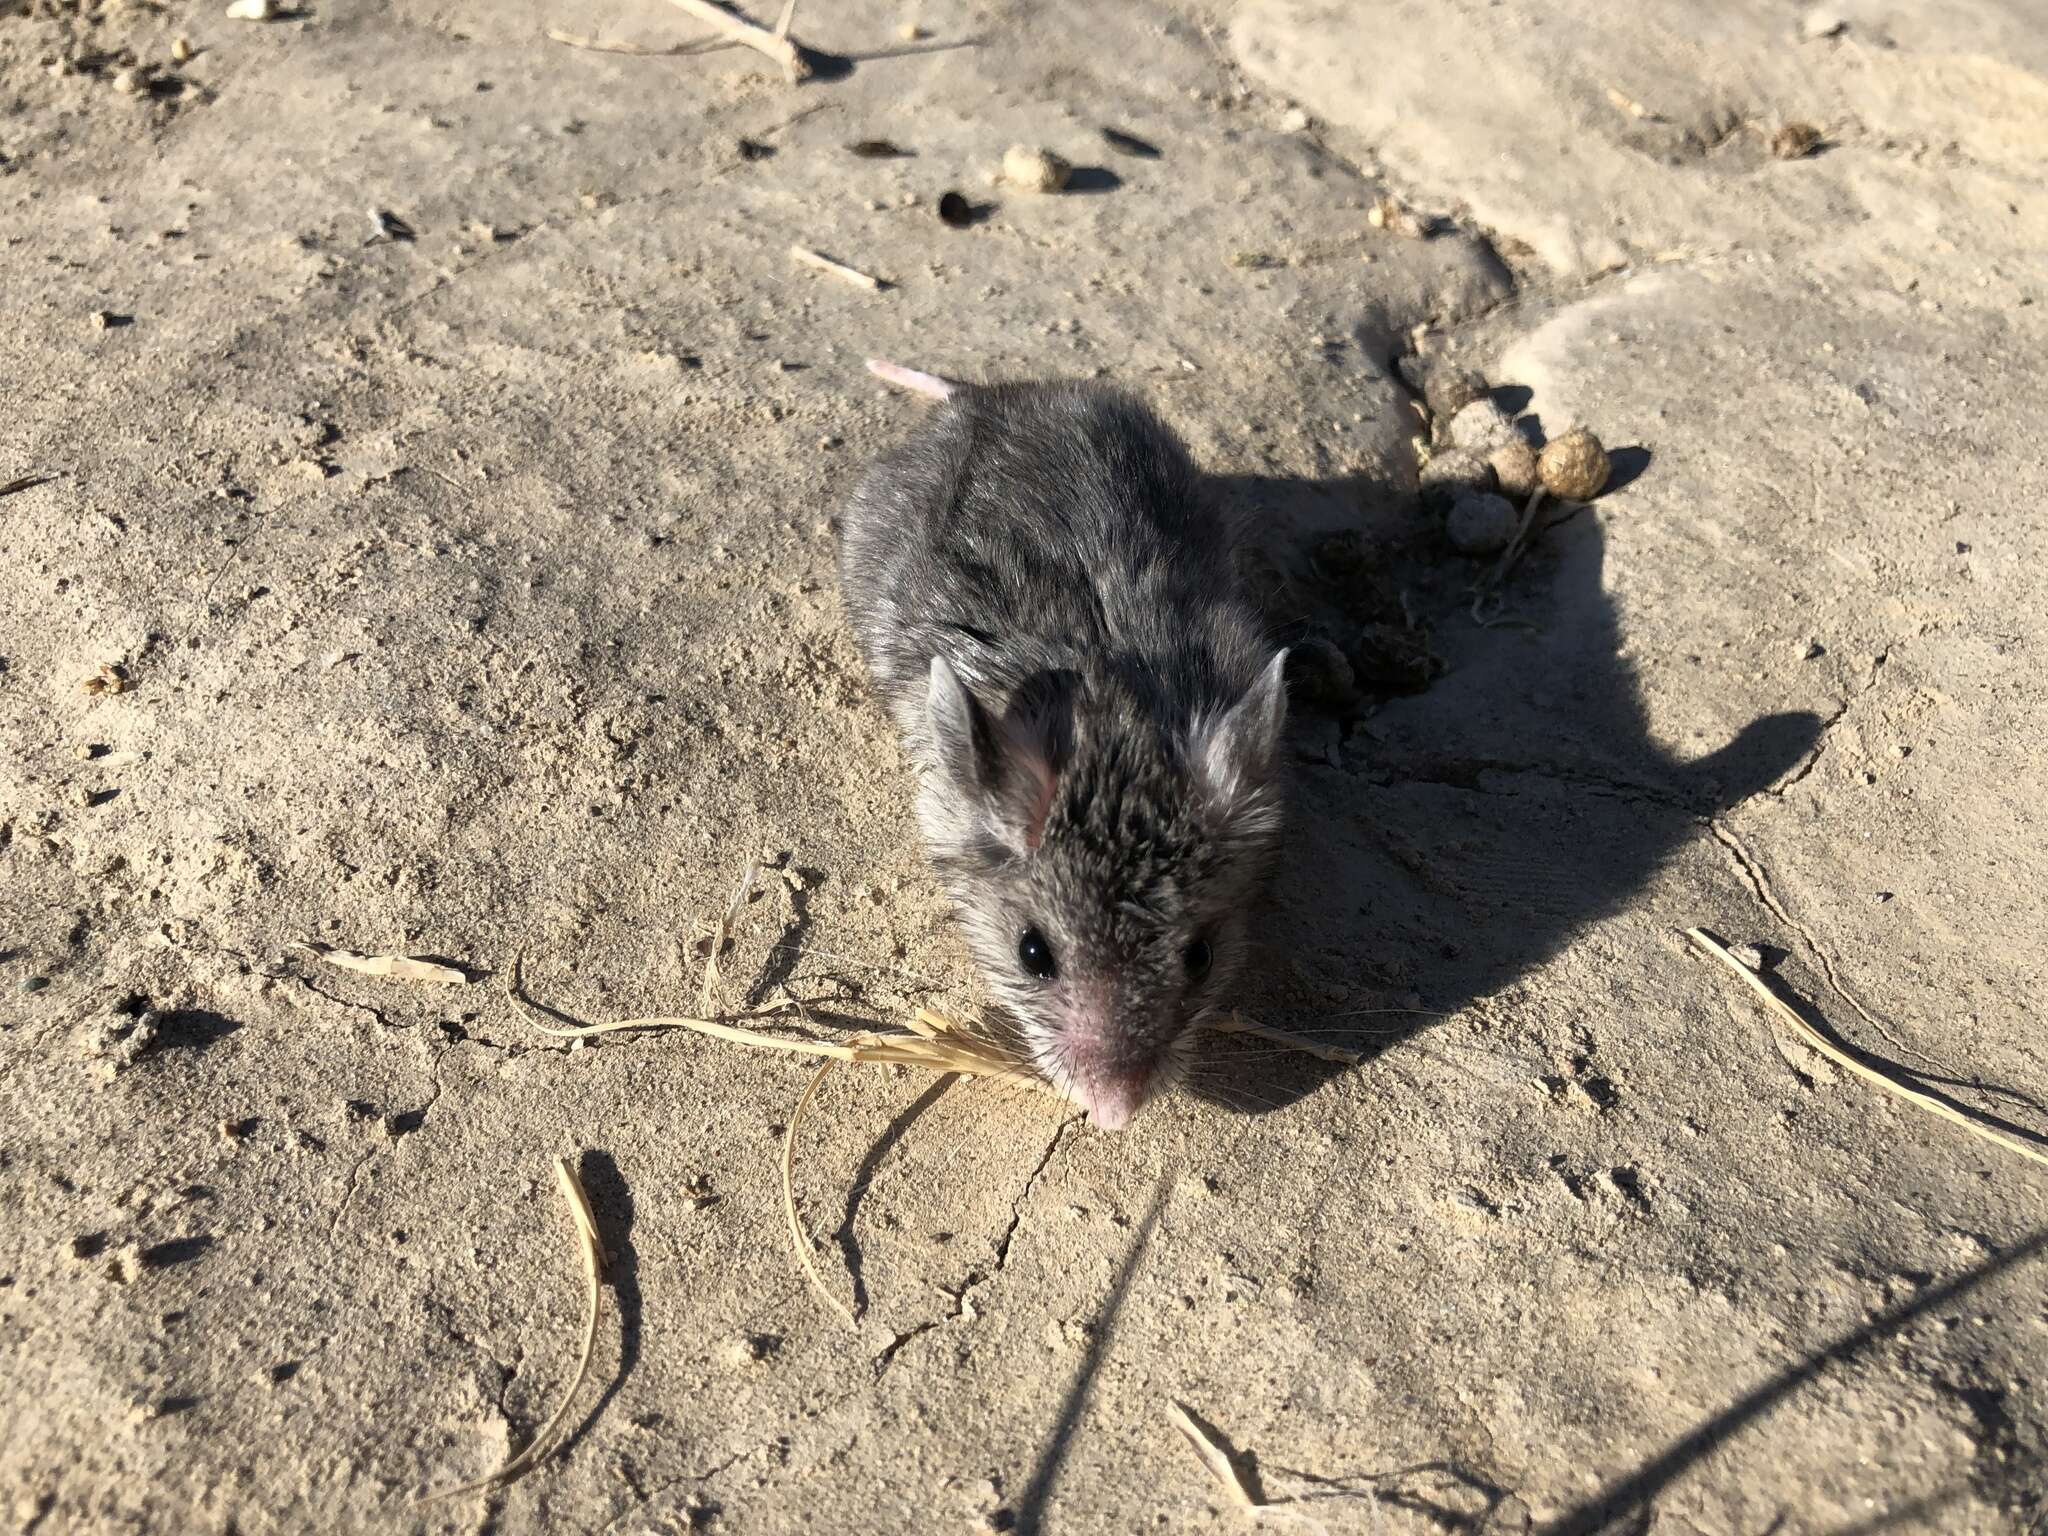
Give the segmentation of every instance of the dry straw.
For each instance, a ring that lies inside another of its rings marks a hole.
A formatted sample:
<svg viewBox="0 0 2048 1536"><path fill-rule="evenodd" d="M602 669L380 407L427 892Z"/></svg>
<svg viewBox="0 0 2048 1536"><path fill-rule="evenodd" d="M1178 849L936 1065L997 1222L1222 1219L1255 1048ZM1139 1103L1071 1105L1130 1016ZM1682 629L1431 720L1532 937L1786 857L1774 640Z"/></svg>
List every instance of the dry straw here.
<svg viewBox="0 0 2048 1536"><path fill-rule="evenodd" d="M789 999L727 1017L653 1016L563 1027L545 1022L522 990L522 959L515 958L508 991L533 1028L556 1039L579 1040L628 1031L685 1030L733 1044L823 1058L786 1123L780 1167L784 1211L797 1262L817 1295L851 1326L857 1324L852 1310L828 1289L814 1262L795 1197L793 1164L796 1136L826 1076L839 1064L910 1066L937 1073L997 1079L1021 1079L1061 1098L1059 1090L1035 1074L1014 1043L1003 1040L977 1023L960 1021L928 1009L917 1009L902 1032L860 1034L844 1042L757 1030L735 1020L761 1022L803 1015L800 1005ZM1317 1041L1238 1017L1214 1020L1206 1027L1217 1033L1254 1035L1289 1050L1344 1064L1357 1064L1361 1051ZM718 954L725 948L753 880L751 865L721 921L712 932L701 1005L708 1011L715 1002Z"/></svg>
<svg viewBox="0 0 2048 1536"><path fill-rule="evenodd" d="M416 981L445 985L467 985L471 977L461 968L408 956L387 954L371 955L313 944L298 946L325 963L361 974L384 978Z"/></svg>
<svg viewBox="0 0 2048 1536"><path fill-rule="evenodd" d="M2031 1161L2048 1165L2048 1155L1987 1125L1960 1110L1946 1100L1915 1087L1841 1048L1810 1024L1765 979L1704 930L1696 927L1685 930L1685 936L1695 945L1735 973L1771 1012L1804 1042L1831 1061L1924 1110L1960 1126L1979 1137Z"/></svg>
<svg viewBox="0 0 2048 1536"><path fill-rule="evenodd" d="M555 1434L586 1379L594 1351L601 1306L601 1288L605 1258L587 1196L568 1158L558 1158L554 1164L558 1182L569 1207L585 1274L587 1293L586 1324L576 1370L559 1404L522 1451L489 1475L459 1486L423 1496L414 1502L416 1507L477 1492L514 1481L544 1460Z"/></svg>
<svg viewBox="0 0 2048 1536"><path fill-rule="evenodd" d="M1202 1427L1182 1404L1169 1400L1166 1405L1168 1417L1180 1433L1185 1437L1204 1466L1225 1489L1239 1508L1250 1511L1264 1507L1255 1496L1222 1446Z"/></svg>

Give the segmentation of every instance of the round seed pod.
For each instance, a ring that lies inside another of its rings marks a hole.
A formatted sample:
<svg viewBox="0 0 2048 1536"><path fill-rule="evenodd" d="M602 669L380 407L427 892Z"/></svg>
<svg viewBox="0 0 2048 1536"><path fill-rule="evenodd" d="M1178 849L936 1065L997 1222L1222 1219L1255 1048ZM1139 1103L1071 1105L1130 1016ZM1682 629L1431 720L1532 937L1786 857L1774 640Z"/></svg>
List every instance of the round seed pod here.
<svg viewBox="0 0 2048 1536"><path fill-rule="evenodd" d="M1456 446L1485 456L1507 443L1517 435L1508 417L1489 399L1473 399L1459 409L1450 419L1448 434L1450 441Z"/></svg>
<svg viewBox="0 0 2048 1536"><path fill-rule="evenodd" d="M1445 524L1446 537L1455 550L1468 556L1484 556L1498 553L1506 548L1518 528L1518 516L1513 505L1498 494L1467 493L1452 505Z"/></svg>
<svg viewBox="0 0 2048 1536"><path fill-rule="evenodd" d="M1495 473L1491 465L1479 455L1459 448L1447 448L1432 455L1419 473L1419 490L1424 507L1433 511L1447 511L1458 498L1466 494L1491 492L1496 485Z"/></svg>
<svg viewBox="0 0 2048 1536"><path fill-rule="evenodd" d="M1423 386L1423 396L1432 421L1439 432L1445 431L1452 417L1472 402L1488 398L1489 387L1484 376L1475 370L1446 367L1437 368L1426 375Z"/></svg>
<svg viewBox="0 0 2048 1536"><path fill-rule="evenodd" d="M1003 180L1023 190L1041 193L1057 192L1065 186L1071 174L1071 165L1062 158L1043 149L1024 145L1014 145L1005 152L1002 165Z"/></svg>
<svg viewBox="0 0 2048 1536"><path fill-rule="evenodd" d="M1551 494L1565 500L1584 501L1597 496L1606 486L1610 473L1610 460L1598 438L1586 428L1578 427L1547 444L1538 458L1538 471L1543 484Z"/></svg>

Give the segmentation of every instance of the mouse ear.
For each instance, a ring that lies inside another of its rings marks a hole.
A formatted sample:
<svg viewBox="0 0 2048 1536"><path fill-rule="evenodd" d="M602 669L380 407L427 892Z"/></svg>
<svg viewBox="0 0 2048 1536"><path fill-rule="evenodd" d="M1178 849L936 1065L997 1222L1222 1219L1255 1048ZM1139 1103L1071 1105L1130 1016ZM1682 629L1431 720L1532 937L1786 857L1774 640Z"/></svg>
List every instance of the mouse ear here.
<svg viewBox="0 0 2048 1536"><path fill-rule="evenodd" d="M972 800L1003 842L1018 853L1030 853L1039 846L1064 757L1064 733L1057 689L1026 685L1000 720L993 718L977 701L945 657L934 656L930 669L928 710L937 766L957 791Z"/></svg>
<svg viewBox="0 0 2048 1536"><path fill-rule="evenodd" d="M1225 713L1198 721L1191 738L1191 761L1208 794L1211 804L1226 815L1245 814L1271 802L1265 793L1273 778L1285 724L1286 701L1284 673L1287 652L1283 650L1272 658L1246 693Z"/></svg>

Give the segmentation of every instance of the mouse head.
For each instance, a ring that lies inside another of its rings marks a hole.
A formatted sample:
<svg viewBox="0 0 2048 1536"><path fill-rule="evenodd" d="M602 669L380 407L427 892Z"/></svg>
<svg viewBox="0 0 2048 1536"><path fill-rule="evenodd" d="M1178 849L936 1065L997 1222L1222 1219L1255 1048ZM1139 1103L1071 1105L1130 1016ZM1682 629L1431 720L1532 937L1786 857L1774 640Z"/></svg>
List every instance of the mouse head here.
<svg viewBox="0 0 2048 1536"><path fill-rule="evenodd" d="M1001 717L983 708L944 658L932 662L928 702L930 757L920 810L935 866L954 899L970 945L999 1002L1017 1024L1037 1071L1082 1105L1100 1128L1116 1130L1185 1068L1192 1028L1223 1006L1249 947L1249 925L1279 834L1282 809L1277 760L1285 713L1282 652L1242 696L1175 732L1126 689L1105 680L1050 679L1021 691Z"/></svg>

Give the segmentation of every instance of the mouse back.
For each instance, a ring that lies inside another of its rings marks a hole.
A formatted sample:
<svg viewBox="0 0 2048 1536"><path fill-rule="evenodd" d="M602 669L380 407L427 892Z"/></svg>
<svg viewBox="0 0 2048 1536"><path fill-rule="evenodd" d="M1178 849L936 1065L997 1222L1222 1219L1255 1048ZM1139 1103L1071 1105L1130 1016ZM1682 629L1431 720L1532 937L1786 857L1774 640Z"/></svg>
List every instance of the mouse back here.
<svg viewBox="0 0 2048 1536"><path fill-rule="evenodd" d="M910 438L871 467L850 498L842 527L842 597L873 677L921 774L920 826L985 976L1030 1045L1040 1071L1115 1125L1176 1075L1190 1025L1219 1006L1248 948L1247 926L1278 834L1281 800L1278 742L1286 711L1280 661L1236 579L1231 532L1182 444L1152 413L1123 393L1086 383L958 385L948 387Z"/></svg>

